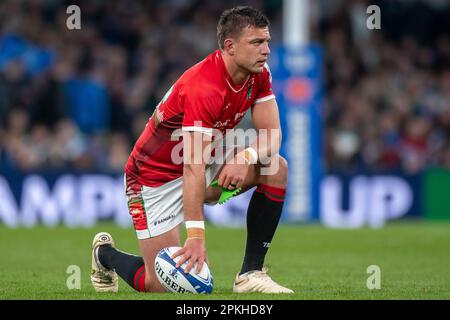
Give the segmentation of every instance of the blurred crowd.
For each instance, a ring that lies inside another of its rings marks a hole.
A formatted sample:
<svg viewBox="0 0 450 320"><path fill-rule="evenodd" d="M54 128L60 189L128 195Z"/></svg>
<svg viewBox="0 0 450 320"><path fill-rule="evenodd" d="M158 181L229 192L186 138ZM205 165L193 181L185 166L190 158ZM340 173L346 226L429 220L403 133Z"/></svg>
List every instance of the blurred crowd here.
<svg viewBox="0 0 450 320"><path fill-rule="evenodd" d="M271 33L275 43L282 39L281 0L228 1L184 0L144 1L120 0L98 1L87 0L78 2L82 11L81 30L68 30L66 7L74 3L61 0L32 0L28 1L2 0L0 4L0 170L37 170L49 168L71 168L85 170L122 171L132 147L158 102L176 79L188 68L217 48L216 31L217 20L223 9L243 3L262 9L271 21ZM325 60L324 139L325 166L327 170L403 170L414 173L432 165L450 168L450 32L438 32L448 27L445 15L449 13L448 5L437 0L425 10L421 1L413 1L414 5L395 0L399 4L391 9L382 5L382 30L369 31L365 25L367 3L363 1L312 1L311 40L324 45ZM412 28L420 28L416 31L406 28L401 32L394 26L403 22L409 9L432 15L434 27L440 21L435 14L443 16L442 26L427 30L415 19L410 22Z"/></svg>
<svg viewBox="0 0 450 320"><path fill-rule="evenodd" d="M426 6L420 1L401 2L393 1L381 7L382 30L371 31L364 27L367 7L363 1L353 1L351 9L344 13L334 13L331 19L323 20L322 32L326 58L326 79L324 112L325 126L325 155L327 170L332 171L356 172L361 170L374 172L401 171L413 174L431 166L450 168L450 22L450 3L443 1L428 1Z"/></svg>

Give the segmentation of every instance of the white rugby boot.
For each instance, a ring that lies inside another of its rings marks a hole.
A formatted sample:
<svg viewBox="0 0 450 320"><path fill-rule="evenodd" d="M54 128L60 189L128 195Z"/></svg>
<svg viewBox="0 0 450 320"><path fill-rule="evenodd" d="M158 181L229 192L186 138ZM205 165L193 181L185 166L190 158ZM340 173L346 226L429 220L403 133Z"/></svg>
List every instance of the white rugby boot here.
<svg viewBox="0 0 450 320"><path fill-rule="evenodd" d="M109 244L114 247L114 242L111 235L106 232L100 232L94 236L92 247L92 260L91 281L93 286L97 292L118 292L118 275L114 270L110 270L102 266L99 260L98 255L98 247L105 244Z"/></svg>
<svg viewBox="0 0 450 320"><path fill-rule="evenodd" d="M261 293L294 293L294 291L280 285L273 281L267 273L267 268L263 268L263 271L250 271L241 275L237 274L233 287L233 292L238 293L260 292Z"/></svg>

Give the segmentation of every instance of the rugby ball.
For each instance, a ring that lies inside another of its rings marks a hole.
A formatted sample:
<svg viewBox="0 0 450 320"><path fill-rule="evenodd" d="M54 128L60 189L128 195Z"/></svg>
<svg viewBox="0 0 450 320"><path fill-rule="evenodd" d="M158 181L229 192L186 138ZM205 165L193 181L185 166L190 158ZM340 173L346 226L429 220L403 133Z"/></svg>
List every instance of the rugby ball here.
<svg viewBox="0 0 450 320"><path fill-rule="evenodd" d="M197 262L187 275L184 270L188 263L188 260L178 268L175 267L177 262L181 259L181 255L173 259L170 257L182 247L168 247L161 250L156 257L154 265L156 274L159 281L166 290L170 292L179 293L207 294L212 293L213 287L213 277L206 262L204 263L200 273L196 274L195 271L197 264Z"/></svg>

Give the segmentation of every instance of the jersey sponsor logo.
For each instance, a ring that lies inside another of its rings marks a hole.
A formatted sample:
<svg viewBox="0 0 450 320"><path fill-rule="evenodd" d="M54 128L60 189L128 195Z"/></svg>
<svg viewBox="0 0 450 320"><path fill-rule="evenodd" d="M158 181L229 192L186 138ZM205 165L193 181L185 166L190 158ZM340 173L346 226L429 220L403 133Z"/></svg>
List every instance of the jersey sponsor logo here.
<svg viewBox="0 0 450 320"><path fill-rule="evenodd" d="M227 127L231 123L235 123L239 122L241 118L243 118L246 112L242 112L240 113L236 113L233 118L229 118L222 122L223 121L217 121L214 125L213 127L219 129L223 129Z"/></svg>

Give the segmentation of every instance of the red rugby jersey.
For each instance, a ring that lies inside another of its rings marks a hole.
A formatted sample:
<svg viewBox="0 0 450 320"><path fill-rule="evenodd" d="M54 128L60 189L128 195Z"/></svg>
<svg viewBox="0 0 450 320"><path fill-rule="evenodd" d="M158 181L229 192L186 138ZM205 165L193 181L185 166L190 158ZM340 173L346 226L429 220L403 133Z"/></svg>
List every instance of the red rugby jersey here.
<svg viewBox="0 0 450 320"><path fill-rule="evenodd" d="M189 69L179 78L169 90L158 105L149 120L143 132L136 143L126 165L125 172L129 178L134 178L141 184L151 187L156 187L180 177L183 173L183 164L172 161L172 149L183 139L179 135L180 131L198 131L210 134L214 128L223 131L234 128L253 104L269 100L275 98L272 92L270 72L266 64L262 73L251 74L242 85L235 85L225 66L220 50L217 50Z"/></svg>

